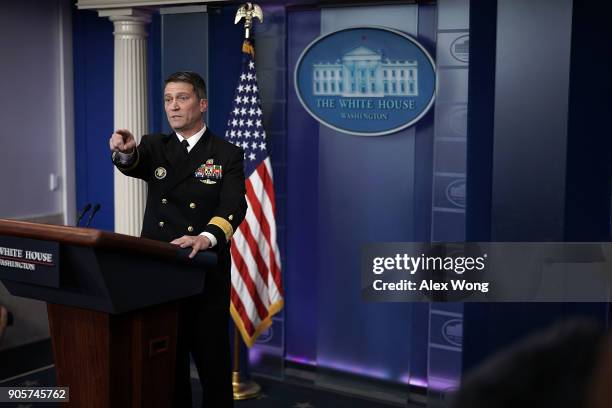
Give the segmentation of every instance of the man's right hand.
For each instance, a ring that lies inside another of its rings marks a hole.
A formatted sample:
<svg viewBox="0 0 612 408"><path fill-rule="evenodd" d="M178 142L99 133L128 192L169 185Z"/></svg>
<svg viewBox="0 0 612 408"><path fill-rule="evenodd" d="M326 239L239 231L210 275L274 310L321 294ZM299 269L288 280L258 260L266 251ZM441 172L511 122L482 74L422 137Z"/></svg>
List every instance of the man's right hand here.
<svg viewBox="0 0 612 408"><path fill-rule="evenodd" d="M117 129L112 135L109 141L110 149L113 152L119 152L128 154L133 152L136 145L135 139L129 130L125 129Z"/></svg>

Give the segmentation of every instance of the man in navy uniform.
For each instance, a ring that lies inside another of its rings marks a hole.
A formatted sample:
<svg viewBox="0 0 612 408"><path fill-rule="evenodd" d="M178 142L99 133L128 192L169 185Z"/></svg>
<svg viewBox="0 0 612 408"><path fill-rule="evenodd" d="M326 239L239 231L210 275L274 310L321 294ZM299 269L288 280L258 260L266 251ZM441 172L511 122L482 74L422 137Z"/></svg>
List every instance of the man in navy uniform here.
<svg viewBox="0 0 612 408"><path fill-rule="evenodd" d="M123 174L142 179L148 183L148 192L141 236L148 238L170 242L183 248L192 247L191 258L200 250L212 250L218 253L218 266L206 274L204 292L183 302L180 310L175 393L175 407L191 407L191 394L189 364L189 351L194 358L204 392L203 405L207 407L222 408L233 406L228 326L230 298L230 238L244 218L246 210L243 150L213 135L204 122L203 115L208 107L205 82L198 74L191 72L178 72L166 78L164 92L165 109L169 123L174 132L168 135L156 134L143 136L138 147L130 130L120 129L113 133L109 141L114 163Z"/></svg>

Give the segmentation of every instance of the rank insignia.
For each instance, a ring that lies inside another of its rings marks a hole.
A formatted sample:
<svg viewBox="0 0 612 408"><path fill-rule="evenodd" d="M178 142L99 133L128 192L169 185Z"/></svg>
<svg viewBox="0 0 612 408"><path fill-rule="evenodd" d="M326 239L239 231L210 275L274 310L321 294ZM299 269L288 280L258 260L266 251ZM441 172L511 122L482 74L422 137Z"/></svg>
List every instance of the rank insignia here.
<svg viewBox="0 0 612 408"><path fill-rule="evenodd" d="M165 178L167 174L167 170L163 167L158 167L155 171L155 173L154 174L157 179L161 179L160 180Z"/></svg>

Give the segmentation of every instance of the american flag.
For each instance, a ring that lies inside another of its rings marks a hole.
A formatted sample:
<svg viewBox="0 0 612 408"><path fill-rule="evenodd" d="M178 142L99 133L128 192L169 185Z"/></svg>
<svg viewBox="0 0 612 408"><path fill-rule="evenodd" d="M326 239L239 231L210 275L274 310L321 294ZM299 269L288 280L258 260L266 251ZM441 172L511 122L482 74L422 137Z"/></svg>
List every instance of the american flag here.
<svg viewBox="0 0 612 408"><path fill-rule="evenodd" d="M243 54L242 67L225 136L226 140L244 149L246 188L248 207L245 219L234 234L231 249L232 260L231 273L232 286L231 291L231 314L246 344L251 347L260 333L272 324L272 316L283 308L283 295L280 258L277 242L275 214L275 200L271 165L266 146L266 133L263 126L263 118L254 60L254 49L249 40L245 40L242 49Z"/></svg>

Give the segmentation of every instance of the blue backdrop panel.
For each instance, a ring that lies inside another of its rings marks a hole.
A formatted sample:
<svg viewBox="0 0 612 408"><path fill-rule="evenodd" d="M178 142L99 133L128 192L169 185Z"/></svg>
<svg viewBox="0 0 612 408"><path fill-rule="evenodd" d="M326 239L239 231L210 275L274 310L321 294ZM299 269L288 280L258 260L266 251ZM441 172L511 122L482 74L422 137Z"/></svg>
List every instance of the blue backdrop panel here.
<svg viewBox="0 0 612 408"><path fill-rule="evenodd" d="M259 89L263 112L263 122L267 138L266 142L273 170L276 207L277 240L283 271L283 280L287 276L285 268L286 262L286 185L287 96L286 37L286 13L284 5L272 4L263 6L265 24L257 24L254 29L255 49L255 59ZM278 377L282 372L285 361L285 313L282 311L273 317L273 324L257 340L257 344L252 348L251 358L259 354L260 364L252 365L254 371ZM234 25L233 30L243 32Z"/></svg>
<svg viewBox="0 0 612 408"><path fill-rule="evenodd" d="M319 191L318 230L319 252L318 283L318 327L317 360L320 365L364 374L386 379L400 380L409 373L409 345L411 322L411 304L364 303L360 296L360 249L363 244L377 242L412 241L414 232L412 207L413 195L414 137L403 132L385 137L366 138L344 135L321 128L319 144Z"/></svg>
<svg viewBox="0 0 612 408"><path fill-rule="evenodd" d="M293 74L300 52L320 34L320 13L316 11L289 12L288 15L288 78L288 132L286 177L287 183L286 217L287 223L285 277L286 301L286 357L291 361L314 364L316 360L316 345L317 323L316 318L317 304L316 281L318 262L317 237L318 179L318 123L308 115L301 105L294 88Z"/></svg>
<svg viewBox="0 0 612 408"><path fill-rule="evenodd" d="M75 136L76 195L78 210L88 203L101 203L101 209L92 222L91 227L110 231L114 230L114 191L113 168L108 147L108 140L114 128L113 109L113 71L114 51L113 24L106 18L100 18L95 11L80 11L74 8L73 13L73 48L74 68ZM159 132L164 107L161 105L159 43L160 20L158 15L153 15L152 20L148 27L149 35L147 43L148 55L149 123L150 132Z"/></svg>
<svg viewBox="0 0 612 408"><path fill-rule="evenodd" d="M98 17L97 13L92 11L79 11L75 8L73 14L74 97L75 113L75 145L76 187L77 209L81 208L87 203L101 203L101 210L90 225L96 228L113 231L114 227L113 167L110 158L108 140L113 129L113 25L108 19Z"/></svg>
<svg viewBox="0 0 612 408"><path fill-rule="evenodd" d="M433 109L415 125L415 154L418 159L415 162L414 189L414 241L421 242L427 242L431 239L432 195L432 177L434 142L434 109ZM428 354L423 351L428 349L429 334L429 303L413 303L412 310L411 330L409 342L410 380L411 384L421 386L426 385L428 372ZM418 12L418 40L432 56L436 56L436 35L437 5L419 5Z"/></svg>
<svg viewBox="0 0 612 408"><path fill-rule="evenodd" d="M218 136L223 136L225 131L240 70L241 58L241 50L243 38L243 31L232 23L237 9L233 7L222 7L210 11L208 18L209 26L206 33L200 33L204 36L193 41L200 48L204 41L214 45L208 48L208 61L212 62L208 66L209 81L207 81L209 102L208 124ZM165 56L171 55L166 51Z"/></svg>
<svg viewBox="0 0 612 408"><path fill-rule="evenodd" d="M520 241L606 240L601 226L609 217L610 177L600 177L595 168L609 168L609 141L588 132L603 113L593 116L593 109L604 109L600 78L592 72L594 65L581 59L583 50L602 48L607 37L592 29L609 30L609 25L592 23L599 18L597 11L578 2L560 1L534 2L473 0L470 21L472 30L471 59L469 131L468 236L469 240ZM608 323L608 304L583 304L482 304L468 303L465 307L463 370L468 370L523 336L561 320L579 316ZM505 61L519 61L527 59L531 62L500 76L510 68ZM537 83L537 87L524 86L516 93L516 76L525 75L524 84ZM545 16L549 22L544 32L539 31L538 21ZM545 69L547 81L542 81L540 72ZM602 62L599 54L590 57ZM552 55L541 52L555 49ZM602 197L601 191L607 191L607 197ZM579 128L575 121L581 117Z"/></svg>
<svg viewBox="0 0 612 408"><path fill-rule="evenodd" d="M367 304L360 299L360 246L369 242L413 241L415 237L414 211L415 191L415 128L411 127L401 132L381 137L359 137L342 134L320 124L318 160L318 231L319 257L317 291L317 303L318 311L317 362L319 366L333 368L399 382L408 382L410 371L410 344L412 304ZM380 25L398 29L416 37L418 6L398 6L362 7L321 10L321 34L359 24Z"/></svg>
<svg viewBox="0 0 612 408"><path fill-rule="evenodd" d="M593 52L594 49L605 49L607 40L612 37L612 26L604 21L606 16L587 3L574 1L572 5L572 45L571 50L568 129L568 151L566 185L565 218L565 240L570 241L608 241L612 236L610 230L611 212L610 199L612 192L612 141L609 132L609 114L611 107L609 96L612 91L612 83L609 79L609 74L612 70L612 55L608 52Z"/></svg>
<svg viewBox="0 0 612 408"><path fill-rule="evenodd" d="M164 79L171 74L177 71L194 71L201 75L208 85L208 14L204 12L183 13L175 14L165 14L162 8L161 25L161 74ZM168 134L171 130L168 123L165 119L162 123L163 132ZM208 123L208 112L204 120ZM221 131L217 130L217 135Z"/></svg>

